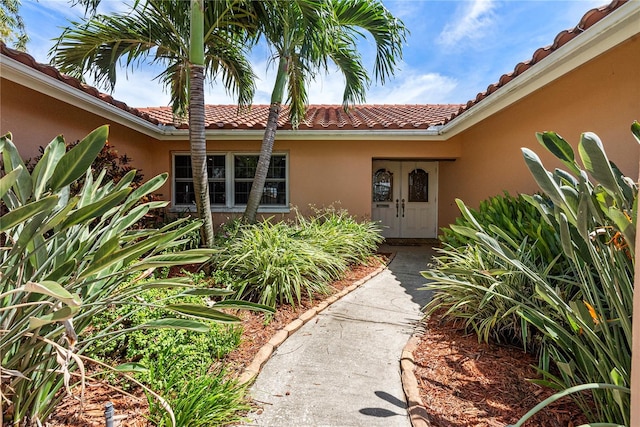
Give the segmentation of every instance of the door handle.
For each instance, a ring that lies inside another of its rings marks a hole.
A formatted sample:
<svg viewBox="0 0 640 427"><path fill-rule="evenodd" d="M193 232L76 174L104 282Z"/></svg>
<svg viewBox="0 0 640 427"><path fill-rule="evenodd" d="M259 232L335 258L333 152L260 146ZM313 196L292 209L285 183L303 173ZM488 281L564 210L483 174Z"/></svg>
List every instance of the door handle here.
<svg viewBox="0 0 640 427"><path fill-rule="evenodd" d="M400 216L399 215L399 201L400 200L396 199L396 217Z"/></svg>
<svg viewBox="0 0 640 427"><path fill-rule="evenodd" d="M404 219L405 215L405 199L402 199L402 216Z"/></svg>

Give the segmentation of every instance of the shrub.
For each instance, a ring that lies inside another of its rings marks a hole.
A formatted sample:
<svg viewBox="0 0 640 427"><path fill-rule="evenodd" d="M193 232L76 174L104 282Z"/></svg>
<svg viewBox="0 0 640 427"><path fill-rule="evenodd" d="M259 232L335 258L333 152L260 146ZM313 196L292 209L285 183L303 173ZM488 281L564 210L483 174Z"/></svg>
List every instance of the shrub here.
<svg viewBox="0 0 640 427"><path fill-rule="evenodd" d="M0 313L0 367L2 376L0 406L4 419L15 425L41 424L64 395L59 390L77 381L84 383L82 353L98 336L85 335L97 313L112 305L129 304L143 289L167 287L181 288L186 293L208 293L183 279L167 279L143 281L155 268L204 262L211 257L212 251L200 249L165 253L201 224L197 222L176 221L158 229L130 229L134 224L150 211L165 206L164 202L140 202L166 181L166 173L151 179L134 190L131 185L136 172L130 171L118 182L104 182L104 170L95 179L90 172L85 175L83 184L76 193L70 189L83 176L106 142L109 129L105 126L95 130L66 153L63 138L58 137L47 146L32 173L28 172L9 134L0 138L0 152L3 160L0 182L0 194L6 213L0 222L0 295L2 306ZM141 329L178 328L205 331L209 328L199 320L234 321L238 319L206 306L191 304L154 304L189 318L163 318L134 326ZM131 328L113 331L113 335L129 332ZM79 376L71 376L72 370L80 370ZM233 302L224 302L229 306L243 305Z"/></svg>
<svg viewBox="0 0 640 427"><path fill-rule="evenodd" d="M463 203L458 203L475 231L466 235L473 238L473 243L525 276L536 293L514 297L493 286L486 288L483 300L502 299L522 319L544 336L545 343L540 356L540 371L546 375L540 383L564 390L558 396L574 392L574 397L590 421L629 425L630 408L629 389L630 380L635 236L637 221L637 188L633 180L625 177L607 157L600 139L593 133L582 133L578 149L583 166L578 165L573 150L565 140L553 132L537 134L538 141L563 162L569 171L556 169L553 173L546 170L537 155L529 149L523 149L525 161L536 181L547 197L525 196L527 200L539 209L545 221L554 226L561 242L562 254L568 259L571 275L558 279L522 260L526 247L514 247L513 242L502 241L492 236L476 221ZM449 270L451 277L471 287L463 274ZM640 141L640 125L636 121L632 126L633 135ZM581 393L592 389L591 402ZM551 366L557 367L557 374L551 374Z"/></svg>
<svg viewBox="0 0 640 427"><path fill-rule="evenodd" d="M340 277L352 263L362 262L372 255L381 239L377 225L370 222L359 223L345 212L325 211L312 218L306 219L298 217L298 223L274 222L267 221L251 225L232 225L230 238L224 240L215 261L215 267L231 280L237 298L246 299L274 307L278 304L299 304L304 293L311 298L314 293L327 293L329 283Z"/></svg>
<svg viewBox="0 0 640 427"><path fill-rule="evenodd" d="M174 367L183 372L198 372L209 367L218 359L222 358L239 345L242 331L241 326L202 321L209 329L205 332L192 331L181 329L134 330L124 335L116 335L113 339L108 335L101 339L94 341L86 353L98 358L120 362L136 362L146 367L152 366L161 354L176 358ZM137 297L135 301L117 306L111 306L96 315L91 323L96 333L103 332L107 327L112 326L110 333L123 330L138 325L158 320L171 314L165 310L152 308L152 304L183 303L204 305L208 302L199 296L184 295L180 289L151 289L143 290ZM197 284L199 279L190 279Z"/></svg>
<svg viewBox="0 0 640 427"><path fill-rule="evenodd" d="M211 372L206 368L199 367L186 371L179 368L182 364L178 357L167 349L163 352L158 354L157 358L151 366L148 376L148 380L153 389L159 391L173 409L176 415L175 423L172 423L165 410L153 397L149 394L150 418L154 425L160 427L170 426L183 427L203 427L227 425L244 421L239 414L250 409L244 398L246 390L246 385L240 385L234 380L230 380L222 369L216 369Z"/></svg>

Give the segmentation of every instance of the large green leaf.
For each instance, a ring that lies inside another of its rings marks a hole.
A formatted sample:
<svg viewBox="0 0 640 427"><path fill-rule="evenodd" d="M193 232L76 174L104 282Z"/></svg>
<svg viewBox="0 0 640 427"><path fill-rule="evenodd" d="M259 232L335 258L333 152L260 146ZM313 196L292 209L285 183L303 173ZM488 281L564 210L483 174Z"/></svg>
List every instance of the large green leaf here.
<svg viewBox="0 0 640 427"><path fill-rule="evenodd" d="M131 206L139 201L143 197L155 191L159 188L166 182L168 175L167 173L163 173L147 181L139 187L132 192L127 201L124 205L124 208L127 209Z"/></svg>
<svg viewBox="0 0 640 427"><path fill-rule="evenodd" d="M29 317L29 329L32 330L49 324L66 320L71 318L77 313L78 309L73 307L65 306L47 315L36 317Z"/></svg>
<svg viewBox="0 0 640 427"><path fill-rule="evenodd" d="M540 143L559 159L571 170L575 173L579 173L579 168L575 160L574 151L568 142L555 132L544 132L542 133L536 133L536 137Z"/></svg>
<svg viewBox="0 0 640 427"><path fill-rule="evenodd" d="M24 292L43 294L54 298L70 306L78 307L83 303L78 295L72 294L64 288L59 283L52 281L47 281L35 282L29 281L24 286Z"/></svg>
<svg viewBox="0 0 640 427"><path fill-rule="evenodd" d="M131 189L129 188L125 188L106 197L94 203L85 206L71 213L61 225L62 229L91 220L102 215L112 208L120 203L130 193Z"/></svg>
<svg viewBox="0 0 640 427"><path fill-rule="evenodd" d="M17 169L21 169L14 186L15 192L16 195L22 204L27 204L32 193L32 183L31 176L28 172L26 167L18 150L11 140L8 139L4 139L4 145L2 153L3 167L3 171L7 174L12 171Z"/></svg>
<svg viewBox="0 0 640 427"><path fill-rule="evenodd" d="M638 143L640 143L640 124L638 121L634 121L631 126L631 130L633 135Z"/></svg>
<svg viewBox="0 0 640 427"><path fill-rule="evenodd" d="M612 168L606 155L601 141L598 136L590 132L584 132L581 137L579 147L579 152L586 170L616 199L618 203L622 203L623 197Z"/></svg>
<svg viewBox="0 0 640 427"><path fill-rule="evenodd" d="M174 265L197 264L203 263L209 261L215 252L215 250L205 249L194 249L175 253L170 253L157 255L146 258L133 266L137 269L143 269L168 265Z"/></svg>
<svg viewBox="0 0 640 427"><path fill-rule="evenodd" d="M204 333L208 332L210 329L207 325L199 321L187 319L169 318L162 318L145 323L139 326L140 329L178 329L187 330Z"/></svg>
<svg viewBox="0 0 640 427"><path fill-rule="evenodd" d="M181 314L208 320L227 323L234 323L241 322L239 318L235 316L227 314L215 309L200 305L192 304L169 304L163 308L165 308Z"/></svg>
<svg viewBox="0 0 640 427"><path fill-rule="evenodd" d="M23 169L21 165L19 167L8 173L0 179L0 199L4 197L12 186L14 185L17 180Z"/></svg>
<svg viewBox="0 0 640 427"><path fill-rule="evenodd" d="M19 224L28 220L39 213L48 211L52 209L57 205L58 197L53 195L22 206L2 216L2 220L0 222L0 232L6 231Z"/></svg>
<svg viewBox="0 0 640 427"><path fill-rule="evenodd" d="M260 304L253 303L241 300L225 300L217 302L212 306L215 308L225 308L246 310L259 311L269 313L275 313L275 308L268 306Z"/></svg>
<svg viewBox="0 0 640 427"><path fill-rule="evenodd" d="M68 185L85 174L104 146L107 140L108 134L108 126L105 125L95 129L60 159L53 173L51 180L51 186L54 191Z"/></svg>
<svg viewBox="0 0 640 427"><path fill-rule="evenodd" d="M551 175L544 167L540 159L535 152L526 148L521 148L524 158L526 164L540 188L550 197L554 204L564 209L566 202L562 193L557 183L553 179Z"/></svg>
<svg viewBox="0 0 640 427"><path fill-rule="evenodd" d="M34 168L32 175L33 183L33 194L36 199L40 198L43 193L47 190L47 186L52 176L56 166L65 153L66 149L64 140L61 136L57 136L45 149L43 155Z"/></svg>

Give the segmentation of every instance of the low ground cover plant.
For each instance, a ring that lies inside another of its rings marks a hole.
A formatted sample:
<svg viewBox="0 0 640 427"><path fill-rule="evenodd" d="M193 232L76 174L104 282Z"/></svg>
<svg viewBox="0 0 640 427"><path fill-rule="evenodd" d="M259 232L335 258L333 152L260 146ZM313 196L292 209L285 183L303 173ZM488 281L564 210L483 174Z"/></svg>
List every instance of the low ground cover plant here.
<svg viewBox="0 0 640 427"><path fill-rule="evenodd" d="M544 221L555 229L553 241L559 241L561 250L556 256L566 259L566 270L560 276L531 259L535 242L513 242L479 220L462 202L458 202L468 227L462 234L473 249L447 247L437 265L441 272L431 270L424 275L435 281L427 287L439 293L429 309L445 308L449 316L469 319L474 310L484 313L484 318L512 322L514 313L523 325L522 330L533 329L543 338L543 344L539 347L541 383L563 391L556 397L571 393L590 421L629 425L630 402L631 332L635 243L635 233L637 222L637 187L631 179L625 177L607 157L601 141L594 133L583 133L578 148L582 167L577 161L572 147L556 133L546 132L537 135L539 142L563 162L567 170L547 171L536 154L531 150L523 149L525 161L545 196L524 196L526 200L538 209ZM505 279L514 272L520 276L530 291L525 294L512 294L511 285ZM640 125L636 121L631 128L640 143ZM474 319L480 326L472 326L476 331L483 331L482 319ZM456 305L455 298L462 298L463 302ZM540 410L547 402L533 410ZM585 392L592 393L587 399Z"/></svg>
<svg viewBox="0 0 640 427"><path fill-rule="evenodd" d="M299 216L295 222L273 222L266 220L257 224L244 225L236 223L230 226L229 238L219 241L219 253L214 259L216 274L229 280L234 291L234 298L245 299L274 307L279 304L299 304L303 295L313 297L314 293L326 293L331 282L339 278L351 264L364 262L375 253L377 246L382 240L378 224L368 221L358 221L345 211L333 209L319 211L309 219Z"/></svg>

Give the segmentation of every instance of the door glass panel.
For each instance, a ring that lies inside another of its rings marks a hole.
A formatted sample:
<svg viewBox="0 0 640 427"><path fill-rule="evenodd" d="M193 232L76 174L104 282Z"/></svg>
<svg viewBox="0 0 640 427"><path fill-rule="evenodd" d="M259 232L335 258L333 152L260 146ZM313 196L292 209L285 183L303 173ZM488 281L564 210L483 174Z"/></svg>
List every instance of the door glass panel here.
<svg viewBox="0 0 640 427"><path fill-rule="evenodd" d="M409 182L408 189L409 187L408 202L428 202L428 173L421 169L415 169L410 173L408 178Z"/></svg>
<svg viewBox="0 0 640 427"><path fill-rule="evenodd" d="M392 201L393 193L393 174L385 169L380 169L374 173L373 178L373 202L387 202Z"/></svg>

